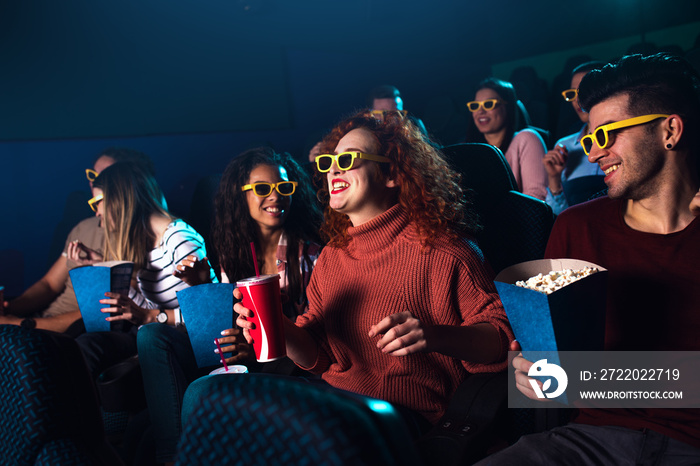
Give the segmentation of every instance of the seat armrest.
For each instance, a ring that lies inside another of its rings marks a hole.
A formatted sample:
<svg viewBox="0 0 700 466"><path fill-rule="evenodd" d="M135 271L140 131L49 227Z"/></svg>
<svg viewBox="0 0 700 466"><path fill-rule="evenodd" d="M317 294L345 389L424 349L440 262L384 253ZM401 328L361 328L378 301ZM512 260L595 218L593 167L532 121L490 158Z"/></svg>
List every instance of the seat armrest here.
<svg viewBox="0 0 700 466"><path fill-rule="evenodd" d="M420 449L424 454L424 461L428 464L452 465L461 464L470 464L485 456L500 422L504 421L507 407L507 372L503 371L495 373L483 373L471 375L460 384L453 397L446 412L434 428L420 439Z"/></svg>

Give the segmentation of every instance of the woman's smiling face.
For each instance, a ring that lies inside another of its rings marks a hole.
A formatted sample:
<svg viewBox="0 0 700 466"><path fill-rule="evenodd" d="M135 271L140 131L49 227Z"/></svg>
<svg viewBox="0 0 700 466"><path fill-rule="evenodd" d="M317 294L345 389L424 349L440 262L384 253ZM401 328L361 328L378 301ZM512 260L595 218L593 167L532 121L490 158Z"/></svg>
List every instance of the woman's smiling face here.
<svg viewBox="0 0 700 466"><path fill-rule="evenodd" d="M327 175L328 186L330 197L330 207L339 212L348 215L354 226L364 223L387 210L396 203L395 194L395 183L383 175L377 162L356 158L350 170L340 170L334 161ZM335 150L335 154L351 151L355 151L377 155L385 155L379 153L379 142L371 131L365 128L357 128L350 131L340 139Z"/></svg>
<svg viewBox="0 0 700 466"><path fill-rule="evenodd" d="M291 206L292 196L282 196L274 188L268 197L260 197L254 194L252 189L245 192L251 218L263 229L276 230L282 228L290 207ZM286 171L282 166L272 165L257 165L250 173L247 184L252 184L258 182L277 183L281 181L289 181Z"/></svg>
<svg viewBox="0 0 700 466"><path fill-rule="evenodd" d="M498 99L500 101L492 110L485 110L482 105L477 111L472 113L473 118L477 128L482 134L489 134L496 133L504 129L506 124L506 108L502 101L502 97L495 91L489 88L482 88L477 91L474 101L482 101L490 99Z"/></svg>

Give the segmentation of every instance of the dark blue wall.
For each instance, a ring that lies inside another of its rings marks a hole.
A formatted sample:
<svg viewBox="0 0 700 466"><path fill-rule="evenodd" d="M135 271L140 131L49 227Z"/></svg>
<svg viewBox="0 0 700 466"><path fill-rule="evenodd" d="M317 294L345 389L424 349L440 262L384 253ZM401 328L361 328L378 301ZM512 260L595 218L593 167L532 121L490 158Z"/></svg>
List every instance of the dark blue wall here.
<svg viewBox="0 0 700 466"><path fill-rule="evenodd" d="M445 63L427 55L419 57L421 68L410 62L412 57L403 58L398 63L380 56L297 49L285 51L285 104L269 112L289 112L290 129L280 129L202 133L163 134L149 136L76 139L20 140L0 142L0 216L5 227L0 230L0 249L17 249L24 255L23 285L28 286L41 277L55 259L69 229L77 221L72 208L66 214L66 206L86 201L90 197L84 171L102 149L111 146L131 147L147 153L155 161L158 179L175 214L187 216L193 188L200 177L221 171L234 155L251 146L269 144L282 151L287 151L302 159L310 146L343 115L364 106L368 89L379 83L392 83L402 89L406 106L420 116L433 98L444 98L453 112L451 94L468 95L478 70L480 75L489 74L485 67L467 67L465 62ZM102 118L108 110L88 114L65 112L64 127L81 129L84 121ZM12 264L0 264L0 278L9 274ZM93 214L85 202L81 212L83 217ZM7 296L16 295L21 291L8 285ZM231 112L245 113L249 110L232 107ZM461 129L457 135L445 134L445 138L461 137ZM452 70L447 76L441 71L448 68ZM140 113L135 107L127 113ZM188 91L185 86L181 91L185 95ZM129 118L123 111L120 118Z"/></svg>
<svg viewBox="0 0 700 466"><path fill-rule="evenodd" d="M430 132L444 144L459 141L467 114L463 103L471 99L475 82L489 74L491 64L586 44L590 23L557 1L535 2L527 6L521 2L415 2L403 0L359 0L348 2L321 0L163 0L103 2L33 0L0 3L0 250L15 249L23 256L25 267L18 284L6 292L12 296L44 275L77 217L93 214L84 202L89 196L84 171L104 147L125 145L148 153L155 161L158 179L175 214L187 216L193 187L201 176L220 172L232 156L253 145L268 144L304 159L304 153L339 117L365 105L367 90L378 84L394 84L401 89L407 109L423 119ZM646 18L641 18L638 6L610 6L606 0L591 0L606 12L592 42L698 20L697 0L641 1ZM0 254L0 281L8 284L18 268ZM64 215L66 206L78 203L78 214Z"/></svg>

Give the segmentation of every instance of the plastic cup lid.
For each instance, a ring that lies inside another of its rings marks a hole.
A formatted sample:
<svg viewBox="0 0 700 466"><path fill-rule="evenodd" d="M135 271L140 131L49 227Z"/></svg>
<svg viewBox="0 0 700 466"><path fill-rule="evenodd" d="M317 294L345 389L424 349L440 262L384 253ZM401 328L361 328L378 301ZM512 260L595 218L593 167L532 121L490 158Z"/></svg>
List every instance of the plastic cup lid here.
<svg viewBox="0 0 700 466"><path fill-rule="evenodd" d="M247 367L243 365L227 365L228 371L223 367L218 368L210 372L210 375L225 374L237 374L248 373Z"/></svg>
<svg viewBox="0 0 700 466"><path fill-rule="evenodd" d="M243 279L237 281L236 286L240 287L263 284L275 280L279 280L282 278L277 274L271 274L269 275L262 275L259 277L250 277Z"/></svg>

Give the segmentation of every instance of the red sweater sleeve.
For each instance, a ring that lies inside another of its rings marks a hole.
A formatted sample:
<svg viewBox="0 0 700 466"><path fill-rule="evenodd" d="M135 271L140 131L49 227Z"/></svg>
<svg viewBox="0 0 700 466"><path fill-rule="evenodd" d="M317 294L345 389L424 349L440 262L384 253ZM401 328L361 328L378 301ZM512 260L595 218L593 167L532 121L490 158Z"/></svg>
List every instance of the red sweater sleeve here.
<svg viewBox="0 0 700 466"><path fill-rule="evenodd" d="M441 278L432 280L432 304L435 309L453 309L457 311L454 317L460 319L454 325L469 326L487 322L497 329L501 351L496 363L490 364L479 364L462 360L462 364L469 373L490 372L504 370L507 365L506 357L510 341L515 339L493 281L493 275L484 265L481 252L473 242L465 241L466 247L462 250L450 251L456 255L445 262L454 264L451 270L440 269L439 261L435 261L439 268L434 273ZM445 302L452 303L447 305L442 304Z"/></svg>
<svg viewBox="0 0 700 466"><path fill-rule="evenodd" d="M297 318L296 325L305 330L317 343L318 351L316 360L307 370L322 374L323 379L334 387L389 401L416 410L433 423L442 415L451 395L470 372L494 371L504 369L507 346L512 336L503 308L488 270L478 249L471 243L440 235L431 246L425 246L401 209L396 206L375 219L351 230L352 242L344 249L327 246L321 253L307 290L310 304L308 311ZM427 325L462 326L487 322L497 329L503 358L500 363L484 365L466 362L438 353L416 353L400 357L384 353L376 347L379 336L369 337L369 328L386 317L405 310Z"/></svg>
<svg viewBox="0 0 700 466"><path fill-rule="evenodd" d="M307 289L307 294L309 306L306 312L297 318L296 325L305 329L312 337L318 345L318 355L314 364L310 367L303 367L301 368L313 373L320 374L326 371L334 361L331 350L328 344L325 328L323 313L323 295L319 278L321 276L327 276L323 269L326 262L323 251L321 252Z"/></svg>

